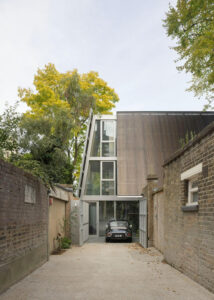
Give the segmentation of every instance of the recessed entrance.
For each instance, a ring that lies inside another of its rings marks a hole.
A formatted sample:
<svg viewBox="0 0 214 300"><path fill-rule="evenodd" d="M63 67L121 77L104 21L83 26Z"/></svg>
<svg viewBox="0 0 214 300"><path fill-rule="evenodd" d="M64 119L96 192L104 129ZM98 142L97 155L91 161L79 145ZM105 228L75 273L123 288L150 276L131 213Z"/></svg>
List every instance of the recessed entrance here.
<svg viewBox="0 0 214 300"><path fill-rule="evenodd" d="M135 236L138 235L139 225L139 202L137 201L99 201L99 236L104 236L105 234L105 227L107 222L111 219L124 220L128 220L132 225L133 229L133 233Z"/></svg>
<svg viewBox="0 0 214 300"><path fill-rule="evenodd" d="M106 225L108 221L113 219L122 220L128 220L132 226L132 230L135 241L138 239L139 231L139 201L104 201L100 200L102 201L85 202L86 208L88 205L88 209L84 209L85 214L87 212L88 218L84 218L84 233L85 231L84 241L86 241L90 235L90 240L96 238L100 237L104 238L106 230Z"/></svg>

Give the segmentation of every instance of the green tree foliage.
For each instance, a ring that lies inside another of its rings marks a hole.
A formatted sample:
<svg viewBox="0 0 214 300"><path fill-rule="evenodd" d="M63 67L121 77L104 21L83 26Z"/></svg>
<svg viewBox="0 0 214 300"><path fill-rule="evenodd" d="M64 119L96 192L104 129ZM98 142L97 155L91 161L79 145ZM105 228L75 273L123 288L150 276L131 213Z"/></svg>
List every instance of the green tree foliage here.
<svg viewBox="0 0 214 300"><path fill-rule="evenodd" d="M5 111L1 116L0 114L0 157L3 158L10 156L11 153L17 153L19 149L19 145L18 141L19 135L19 129L20 117L18 113L16 111L17 105L14 106L8 107L7 107Z"/></svg>
<svg viewBox="0 0 214 300"><path fill-rule="evenodd" d="M214 4L213 0L178 0L175 8L170 5L164 21L164 26L166 29L168 35L177 41L177 45L173 49L178 53L179 57L178 61L180 61L183 65L178 66L178 70L184 70L192 74L192 83L189 89L194 92L196 96L201 97L203 94L209 102L205 105L205 109L212 108L212 103L214 99Z"/></svg>
<svg viewBox="0 0 214 300"><path fill-rule="evenodd" d="M99 77L98 73L94 72L90 72L86 74L80 74L75 70L71 72L62 73L58 72L53 64L48 64L43 69L39 69L34 78L34 90L30 89L19 89L19 94L20 100L26 103L30 109L20 118L16 120L16 115L14 110L4 115L0 119L0 150L3 156L5 150L9 150L11 155L8 160L41 178L46 185L50 186L55 182L75 184L78 178L86 130L89 114L91 109L96 113L111 113L111 110L119 99L113 89L108 86L106 82Z"/></svg>
<svg viewBox="0 0 214 300"><path fill-rule="evenodd" d="M71 164L66 154L66 150L69 144L70 132L72 125L69 121L68 117L63 110L57 109L54 119L49 117L31 118L23 117L20 125L22 134L20 140L20 144L21 152L16 157L12 158L16 165L29 170L38 176L40 174L42 180L50 185L54 182L71 183L72 181L72 172L68 172L71 168Z"/></svg>
<svg viewBox="0 0 214 300"><path fill-rule="evenodd" d="M179 141L181 149L182 148L183 148L191 141L196 137L196 133L193 131L187 131L184 138L181 138Z"/></svg>

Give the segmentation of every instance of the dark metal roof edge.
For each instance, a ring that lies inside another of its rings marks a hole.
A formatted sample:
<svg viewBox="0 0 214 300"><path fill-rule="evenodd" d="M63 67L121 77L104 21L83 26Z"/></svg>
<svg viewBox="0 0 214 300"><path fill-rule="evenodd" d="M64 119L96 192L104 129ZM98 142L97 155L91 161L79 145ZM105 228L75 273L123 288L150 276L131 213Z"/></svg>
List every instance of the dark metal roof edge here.
<svg viewBox="0 0 214 300"><path fill-rule="evenodd" d="M73 188L71 187L66 187L61 185L61 184L56 183L53 185L61 189L69 192L73 192Z"/></svg>
<svg viewBox="0 0 214 300"><path fill-rule="evenodd" d="M169 164L173 161L175 160L179 157L190 148L195 145L195 144L199 142L205 137L213 131L214 131L214 121L211 123L202 130L197 136L181 149L177 150L171 157L164 162L163 167L164 167Z"/></svg>
<svg viewBox="0 0 214 300"><path fill-rule="evenodd" d="M203 115L214 115L214 111L205 111L207 112L201 111L118 111L115 113L120 114L137 114L135 113L144 114L161 114L165 115L170 114L186 114Z"/></svg>

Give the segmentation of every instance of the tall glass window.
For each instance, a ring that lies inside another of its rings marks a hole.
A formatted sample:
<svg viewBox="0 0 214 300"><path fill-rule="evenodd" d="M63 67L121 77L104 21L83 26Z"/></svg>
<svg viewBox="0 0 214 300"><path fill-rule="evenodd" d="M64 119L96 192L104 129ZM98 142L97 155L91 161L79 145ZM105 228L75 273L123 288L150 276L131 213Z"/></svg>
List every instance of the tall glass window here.
<svg viewBox="0 0 214 300"><path fill-rule="evenodd" d="M102 179L114 179L114 162L110 162L106 161L108 162L103 161L102 164Z"/></svg>
<svg viewBox="0 0 214 300"><path fill-rule="evenodd" d="M101 155L100 151L101 145L100 136L101 126L101 122L100 120L96 120L95 123L95 125L93 137L92 141L91 156L99 156Z"/></svg>
<svg viewBox="0 0 214 300"><path fill-rule="evenodd" d="M109 161L103 161L102 164L102 195L115 195L115 162Z"/></svg>
<svg viewBox="0 0 214 300"><path fill-rule="evenodd" d="M93 135L92 139L91 156L94 157L112 157L116 155L116 121L114 120L105 120L99 121L101 120L96 120L95 122L95 126Z"/></svg>
<svg viewBox="0 0 214 300"><path fill-rule="evenodd" d="M115 156L115 142L102 142L102 156L105 157L111 157Z"/></svg>
<svg viewBox="0 0 214 300"><path fill-rule="evenodd" d="M112 157L116 155L116 151L115 147L116 143L115 144L116 134L116 121L114 120L103 120L102 123L102 156L105 157Z"/></svg>
<svg viewBox="0 0 214 300"><path fill-rule="evenodd" d="M87 177L86 182L86 195L100 195L100 161L90 161L89 164Z"/></svg>
<svg viewBox="0 0 214 300"><path fill-rule="evenodd" d="M116 120L110 119L105 120L101 119L102 120L95 120L92 139L91 143L91 147L88 167L86 179L85 191L85 195L115 195L116 193L115 183L116 179L116 163L115 159L116 153ZM111 158L111 161L106 161Z"/></svg>
<svg viewBox="0 0 214 300"><path fill-rule="evenodd" d="M114 141L115 139L115 120L105 120L103 121L102 122L102 140L105 141Z"/></svg>
<svg viewBox="0 0 214 300"><path fill-rule="evenodd" d="M114 161L99 161L91 160L93 161L89 161L88 174L87 172L86 187L85 194L88 195L115 195L115 186L116 162Z"/></svg>

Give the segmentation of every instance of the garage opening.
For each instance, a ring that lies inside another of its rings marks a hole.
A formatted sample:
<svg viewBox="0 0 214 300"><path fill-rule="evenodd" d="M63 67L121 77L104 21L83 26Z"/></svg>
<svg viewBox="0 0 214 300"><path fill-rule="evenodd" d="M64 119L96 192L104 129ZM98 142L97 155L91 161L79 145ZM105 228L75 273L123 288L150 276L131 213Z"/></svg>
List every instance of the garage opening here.
<svg viewBox="0 0 214 300"><path fill-rule="evenodd" d="M102 237L104 242L106 230L106 224L111 220L127 220L132 226L132 233L134 241L138 241L139 233L139 201L98 201L89 203L89 211L88 209L89 216L89 221L88 232L89 238L96 238Z"/></svg>

